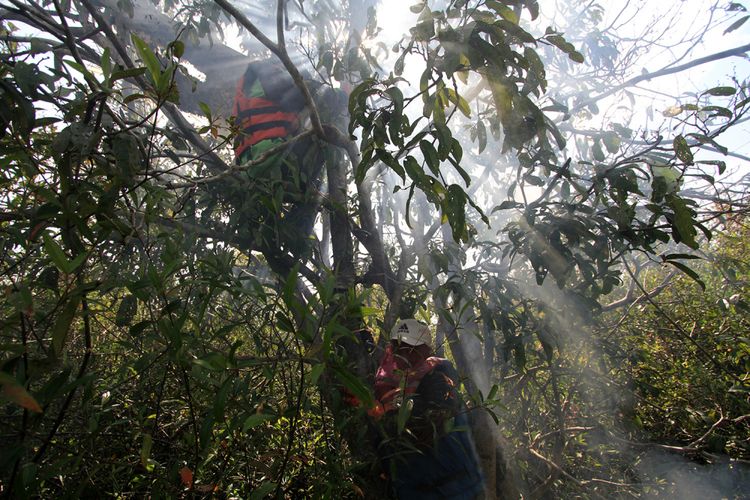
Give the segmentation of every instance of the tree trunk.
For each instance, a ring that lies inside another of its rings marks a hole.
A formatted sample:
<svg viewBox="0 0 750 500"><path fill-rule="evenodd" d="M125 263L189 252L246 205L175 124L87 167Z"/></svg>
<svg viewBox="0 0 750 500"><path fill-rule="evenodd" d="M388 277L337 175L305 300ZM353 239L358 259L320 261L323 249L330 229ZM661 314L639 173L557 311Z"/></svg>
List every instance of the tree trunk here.
<svg viewBox="0 0 750 500"><path fill-rule="evenodd" d="M452 325L441 315L436 330L447 338L457 369L461 376L465 387L472 399L478 400L480 391L485 395L489 393L491 367L485 363L482 341L478 333L478 324L473 305L463 306L464 298L459 294L454 294L450 297L432 291L436 308L450 313ZM512 459L512 446L502 435L499 428L486 410L479 408L475 408L470 411L470 425L485 478L485 495L487 499L515 499L521 496L519 486L517 467ZM460 263L452 262L449 266L449 279L460 279ZM443 228L444 241L448 244L453 244L451 231L446 224ZM448 298L452 299L452 304L447 304Z"/></svg>
<svg viewBox="0 0 750 500"><path fill-rule="evenodd" d="M511 499L520 498L517 466L513 461L512 445L502 435L499 428L486 410L479 408L470 410L470 424L486 481L485 494L487 499ZM461 375L466 389L473 398L478 398L479 391L486 395L490 390L486 375L490 370L484 365L481 349L481 344L475 335L477 326L474 318L461 318L453 316L458 328L450 328L445 320L439 321L438 328L444 331L449 343L458 370Z"/></svg>

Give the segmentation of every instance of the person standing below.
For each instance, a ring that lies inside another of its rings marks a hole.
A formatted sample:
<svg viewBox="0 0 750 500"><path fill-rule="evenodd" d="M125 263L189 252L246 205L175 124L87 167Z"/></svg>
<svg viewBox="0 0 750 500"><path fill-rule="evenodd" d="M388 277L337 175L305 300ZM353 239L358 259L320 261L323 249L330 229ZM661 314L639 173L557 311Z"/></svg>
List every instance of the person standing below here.
<svg viewBox="0 0 750 500"><path fill-rule="evenodd" d="M369 413L378 421L381 433L379 452L386 473L389 477L394 494L398 499L480 499L484 490L484 481L470 430L466 410L458 391L460 383L457 372L449 360L433 356L430 328L416 319L405 319L397 322L390 334L390 340L376 373L374 387L376 403Z"/></svg>

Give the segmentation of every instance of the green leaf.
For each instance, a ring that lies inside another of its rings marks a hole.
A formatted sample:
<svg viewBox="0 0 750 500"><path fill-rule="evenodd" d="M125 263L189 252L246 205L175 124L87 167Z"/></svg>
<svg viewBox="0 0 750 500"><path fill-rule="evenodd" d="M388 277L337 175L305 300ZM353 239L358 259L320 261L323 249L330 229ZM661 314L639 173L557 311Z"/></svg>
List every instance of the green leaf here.
<svg viewBox="0 0 750 500"><path fill-rule="evenodd" d="M499 388L498 384L493 384L492 388L491 388L489 393L486 398L487 400L491 400L495 398L499 390Z"/></svg>
<svg viewBox="0 0 750 500"><path fill-rule="evenodd" d="M260 500L264 498L273 492L277 487L277 483L269 481L265 481L257 488L252 491L250 496L250 500Z"/></svg>
<svg viewBox="0 0 750 500"><path fill-rule="evenodd" d="M569 59L577 63L584 63L585 59L583 55L579 52L575 51L573 51L568 54Z"/></svg>
<svg viewBox="0 0 750 500"><path fill-rule="evenodd" d="M334 63L334 54L330 50L326 50L320 55L319 60L317 65L317 69L324 69L327 74L331 73Z"/></svg>
<svg viewBox="0 0 750 500"><path fill-rule="evenodd" d="M173 77L175 66L170 64L159 76L157 87L158 92L162 96L166 96L168 101L171 102L178 103L179 99L179 94L173 84Z"/></svg>
<svg viewBox="0 0 750 500"><path fill-rule="evenodd" d="M743 25L750 17L750 16L746 16L736 21L725 30L724 33L725 34L729 33L737 29Z"/></svg>
<svg viewBox="0 0 750 500"><path fill-rule="evenodd" d="M212 121L212 113L210 108L209 105L202 101L198 103L201 110L203 112L205 117L210 121Z"/></svg>
<svg viewBox="0 0 750 500"><path fill-rule="evenodd" d="M149 300L153 291L152 290L150 279L144 278L137 281L130 282L126 285L129 291L134 295L140 299L145 302Z"/></svg>
<svg viewBox="0 0 750 500"><path fill-rule="evenodd" d="M442 100L442 92L437 92L431 97L432 101L432 108L431 113L435 124L440 124L444 126L446 121L445 109ZM429 115L425 116L429 118Z"/></svg>
<svg viewBox="0 0 750 500"><path fill-rule="evenodd" d="M536 332L539 340L541 344L546 357L549 360L551 360L554 354L554 348L553 344L554 340L548 331L544 329L541 329Z"/></svg>
<svg viewBox="0 0 750 500"><path fill-rule="evenodd" d="M490 227L490 223L489 219L480 206L477 205L468 195L466 199L468 203L479 215L481 220L485 223L488 228Z"/></svg>
<svg viewBox="0 0 750 500"><path fill-rule="evenodd" d="M498 21L494 24L499 27L510 35L517 38L524 43L535 44L536 40L533 35L528 32L512 22L503 19Z"/></svg>
<svg viewBox="0 0 750 500"><path fill-rule="evenodd" d="M146 98L147 96L143 94L138 93L134 93L127 96L123 99L123 104L128 104L137 100Z"/></svg>
<svg viewBox="0 0 750 500"><path fill-rule="evenodd" d="M448 160L454 167L461 177L467 187L471 185L471 178L469 175L461 165L451 157L449 157Z"/></svg>
<svg viewBox="0 0 750 500"><path fill-rule="evenodd" d="M525 5L531 16L531 20L535 20L539 15L539 4L537 0L526 0Z"/></svg>
<svg viewBox="0 0 750 500"><path fill-rule="evenodd" d="M621 140L617 133L613 132L607 132L602 137L604 144L609 153L613 154L617 153L621 144Z"/></svg>
<svg viewBox="0 0 750 500"><path fill-rule="evenodd" d="M251 429L252 429L265 422L271 421L277 418L273 415L261 413L256 413L246 418L243 424L242 428L242 432L246 432Z"/></svg>
<svg viewBox="0 0 750 500"><path fill-rule="evenodd" d="M674 212L674 216L672 221L673 233L676 231L676 240L684 243L691 248L697 249L698 245L695 239L697 232L694 225L694 212L688 207L683 199L678 196L670 193L666 197L669 204Z"/></svg>
<svg viewBox="0 0 750 500"><path fill-rule="evenodd" d="M717 167L719 175L723 174L726 169L726 163L725 161L717 160L705 160L703 161L698 161L697 163L701 164L705 164L714 165Z"/></svg>
<svg viewBox="0 0 750 500"><path fill-rule="evenodd" d="M406 172L411 179L417 184L425 188L427 187L425 181L426 175L420 166L418 161L410 155L405 158L404 163L404 167Z"/></svg>
<svg viewBox="0 0 750 500"><path fill-rule="evenodd" d="M682 135L678 135L673 141L673 145L676 154L679 160L686 164L691 165L693 164L693 155L688 144L686 140Z"/></svg>
<svg viewBox="0 0 750 500"><path fill-rule="evenodd" d="M488 0L485 5L493 10L498 14L504 19L512 23L516 24L520 23L518 17L513 10L499 2L494 0Z"/></svg>
<svg viewBox="0 0 750 500"><path fill-rule="evenodd" d="M501 203L501 204L497 206L492 209L491 213L495 213L497 211L504 210L512 208L522 208L524 204L514 201L510 200L506 200Z"/></svg>
<svg viewBox="0 0 750 500"><path fill-rule="evenodd" d="M465 212L466 208L467 196L462 187L456 184L451 184L448 188L448 194L441 205L444 215L447 219L451 227L455 241L468 241L468 231L466 223L466 216Z"/></svg>
<svg viewBox="0 0 750 500"><path fill-rule="evenodd" d="M411 399L404 399L399 407L397 415L397 433L398 435L402 434L404 430L409 417L411 413L411 409L413 404Z"/></svg>
<svg viewBox="0 0 750 500"><path fill-rule="evenodd" d="M389 167L404 181L405 179L405 172L402 166L398 162L390 153L385 150L381 149L377 149L376 154L377 158L384 163ZM362 179L364 179L364 172L362 175Z"/></svg>
<svg viewBox="0 0 750 500"><path fill-rule="evenodd" d="M44 232L43 237L44 245L46 252L52 260L52 261L62 272L67 273L70 266L70 264L62 248L54 240L50 235Z"/></svg>
<svg viewBox="0 0 750 500"><path fill-rule="evenodd" d="M69 263L70 265L68 272L68 274L72 273L85 261L87 257L87 253L82 253L77 256Z"/></svg>
<svg viewBox="0 0 750 500"><path fill-rule="evenodd" d="M199 434L199 442L202 447L206 447L213 436L213 432L215 421L213 413L209 413L204 416L201 424Z"/></svg>
<svg viewBox="0 0 750 500"><path fill-rule="evenodd" d="M420 148L424 156L425 161L430 170L432 171L435 176L438 176L440 171L440 162L437 151L434 147L433 144L423 139L420 143Z"/></svg>
<svg viewBox="0 0 750 500"><path fill-rule="evenodd" d="M141 464L146 470L151 471L153 468L153 463L149 460L150 458L153 441L151 435L146 433L147 434L143 434L143 439L142 446L140 452L140 456Z"/></svg>
<svg viewBox="0 0 750 500"><path fill-rule="evenodd" d="M19 406L35 413L42 413L42 409L38 402L35 399L22 385L18 383L16 379L7 373L0 371L0 386L2 386L2 395L6 398Z"/></svg>
<svg viewBox="0 0 750 500"><path fill-rule="evenodd" d="M110 77L112 72L112 64L111 59L110 52L109 48L105 48L102 54L100 61L101 68L104 78L104 82L108 83Z"/></svg>
<svg viewBox="0 0 750 500"><path fill-rule="evenodd" d="M718 86L705 91L703 95L724 96L732 96L738 91L734 87L726 86Z"/></svg>
<svg viewBox="0 0 750 500"><path fill-rule="evenodd" d="M52 341L53 351L56 357L60 356L64 347L72 323L81 300L79 294L72 294L64 306L52 330Z"/></svg>
<svg viewBox="0 0 750 500"><path fill-rule="evenodd" d="M455 104L460 111L468 118L472 117L471 116L471 110L469 105L467 101L453 89L447 89L448 99Z"/></svg>
<svg viewBox="0 0 750 500"><path fill-rule="evenodd" d="M131 294L127 294L122 300L118 309L115 320L115 324L120 327L130 325L137 311L137 298Z"/></svg>
<svg viewBox="0 0 750 500"><path fill-rule="evenodd" d="M546 35L546 40L557 47L565 53L569 55L575 52L575 48L571 43L567 42L563 36L559 35Z"/></svg>
<svg viewBox="0 0 750 500"><path fill-rule="evenodd" d="M137 323L129 328L129 335L134 336L138 336L150 326L152 325L152 321L142 321Z"/></svg>
<svg viewBox="0 0 750 500"><path fill-rule="evenodd" d="M225 370L228 366L228 360L224 355L218 352L210 352L201 358L193 360L193 363L210 371L220 372Z"/></svg>
<svg viewBox="0 0 750 500"><path fill-rule="evenodd" d="M535 75L540 84L542 91L545 91L547 83L545 66L538 54L532 47L525 47L524 52L524 56L528 62L530 71ZM565 105L558 103L554 103L558 106L555 110L560 112L567 113L569 109ZM555 102L554 99L551 100Z"/></svg>
<svg viewBox="0 0 750 500"><path fill-rule="evenodd" d="M684 259L701 259L701 257L696 255L690 254L679 253L677 254L668 254L663 256L664 261L665 260Z"/></svg>
<svg viewBox="0 0 750 500"><path fill-rule="evenodd" d="M703 291L705 291L706 287L705 283L704 283L696 272L684 264L680 262L673 260L666 261L696 281Z"/></svg>
<svg viewBox="0 0 750 500"><path fill-rule="evenodd" d="M179 59L184 55L185 47L184 43L180 40L175 40L169 44L169 48L170 47L174 56Z"/></svg>
<svg viewBox="0 0 750 500"><path fill-rule="evenodd" d="M478 149L478 153L481 154L486 147L487 143L487 132L483 120L479 119L477 122L477 133Z"/></svg>
<svg viewBox="0 0 750 500"><path fill-rule="evenodd" d="M700 111L708 113L711 113L711 117L716 116L721 116L727 118L732 118L733 114L729 109L719 106L706 106L700 109ZM709 140L704 142L710 142L710 138Z"/></svg>
<svg viewBox="0 0 750 500"><path fill-rule="evenodd" d="M310 385L316 385L325 368L325 363L318 363L313 366L308 374Z"/></svg>
<svg viewBox="0 0 750 500"><path fill-rule="evenodd" d="M456 103L459 109L467 118L471 118L471 110L468 101L463 97L459 95L456 95L457 103Z"/></svg>
<svg viewBox="0 0 750 500"><path fill-rule="evenodd" d="M45 53L51 50L51 48L48 42L38 38L32 38L30 41L30 53L34 55L38 54Z"/></svg>
<svg viewBox="0 0 750 500"><path fill-rule="evenodd" d="M67 274L71 274L83 263L86 258L86 252L79 255L71 261L68 260L63 250L49 234L45 233L43 235L43 240L46 253L49 255L55 265L63 272Z"/></svg>
<svg viewBox="0 0 750 500"><path fill-rule="evenodd" d="M358 378L346 369L339 367L334 367L333 370L338 379L342 384L347 389L367 408L371 407L373 403L373 397L370 391L359 378Z"/></svg>
<svg viewBox="0 0 750 500"><path fill-rule="evenodd" d="M553 121L546 116L544 122L548 131L553 135L557 144L558 148L562 150L566 147L566 140L558 128L554 121Z"/></svg>
<svg viewBox="0 0 750 500"><path fill-rule="evenodd" d="M117 80L126 78L130 78L142 75L146 72L146 68L140 67L139 68L119 69L114 71L111 76L111 83Z"/></svg>
<svg viewBox="0 0 750 500"><path fill-rule="evenodd" d="M460 142L456 138L452 138L451 152L456 162L461 162L463 155L463 149ZM467 185L470 183L467 181ZM462 176L465 174L461 174Z"/></svg>
<svg viewBox="0 0 750 500"><path fill-rule="evenodd" d="M606 158L603 151L601 147L600 141L597 139L594 144L592 148L592 152L593 156L596 161L603 162Z"/></svg>
<svg viewBox="0 0 750 500"><path fill-rule="evenodd" d="M59 287L59 278L60 274L58 268L54 266L48 266L43 270L38 279L38 283L52 290L58 291Z"/></svg>
<svg viewBox="0 0 750 500"><path fill-rule="evenodd" d="M161 65L157 57L148 45L134 33L131 33L131 38L141 59L146 66L155 84L158 84L160 80L161 70Z"/></svg>
<svg viewBox="0 0 750 500"><path fill-rule="evenodd" d="M434 21L430 9L425 9L420 16L419 21L414 27L410 28L410 32L414 40L425 42L431 39L435 34Z"/></svg>
<svg viewBox="0 0 750 500"><path fill-rule="evenodd" d="M393 86L388 88L386 92L389 96L393 104L394 108L394 113L399 119L403 113L404 101L403 93L401 91L398 87Z"/></svg>
<svg viewBox="0 0 750 500"><path fill-rule="evenodd" d="M66 59L64 61L66 65L76 70L82 74L86 79L95 81L96 80L91 72L83 65L75 61Z"/></svg>

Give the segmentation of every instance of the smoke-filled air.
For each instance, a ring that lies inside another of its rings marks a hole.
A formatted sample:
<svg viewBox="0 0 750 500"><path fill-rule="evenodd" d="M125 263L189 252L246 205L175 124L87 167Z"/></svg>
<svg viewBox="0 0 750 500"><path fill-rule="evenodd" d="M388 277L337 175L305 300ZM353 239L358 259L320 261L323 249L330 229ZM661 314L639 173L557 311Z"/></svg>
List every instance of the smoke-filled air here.
<svg viewBox="0 0 750 500"><path fill-rule="evenodd" d="M0 15L0 498L450 499L741 499L750 497L750 16L747 0L413 0L28 0L2 0Z"/></svg>

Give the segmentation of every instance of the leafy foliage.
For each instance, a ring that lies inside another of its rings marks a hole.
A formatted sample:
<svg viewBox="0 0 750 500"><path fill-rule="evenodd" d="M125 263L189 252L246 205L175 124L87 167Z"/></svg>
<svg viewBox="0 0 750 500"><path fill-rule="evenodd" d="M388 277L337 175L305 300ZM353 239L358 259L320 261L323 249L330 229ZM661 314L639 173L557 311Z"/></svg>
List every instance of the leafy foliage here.
<svg viewBox="0 0 750 500"><path fill-rule="evenodd" d="M663 112L671 127L652 136L613 120L594 132L575 128L598 111L599 92L618 91L619 77L586 87L617 66L621 48L610 33L598 32L603 7L594 5L567 13L585 19L585 33L548 27L536 0L418 2L410 34L394 45L392 69L383 60L388 47L378 41L377 10L367 2L349 2L350 19L342 20L336 5L320 1L271 10L274 41L225 2L12 2L0 23L0 276L6 292L0 304L0 381L4 402L0 489L9 496L131 496L201 494L257 498L385 495L366 421L373 357L362 326L389 327L397 315L418 315L437 322L437 345L462 370L471 407L487 407L519 452L522 482L536 494L602 495L638 491L626 454L615 455L611 439L673 441L708 461L712 452L747 459L747 361L745 285L747 252L739 225L717 240L713 220L740 207L735 193L706 205L703 188L719 192L727 164L699 155L704 146L728 153L719 136L743 120L750 104L745 81L707 88ZM212 100L228 99L212 86L224 76L199 56L229 53L216 39L228 20L236 22L279 59L294 77L304 65L329 87L350 86L348 130L313 98L305 137L325 152L328 188L321 212L323 235L306 259L268 277L258 252L256 207L283 221L290 212L282 181L263 178L263 160L234 164L229 147L238 128ZM684 273L660 299L673 306L668 317L651 301L607 330L587 323L611 296L621 297L634 254ZM723 280L695 262L700 248L719 252ZM566 74L586 71L596 76L566 85ZM498 461L497 439L488 439L487 463ZM640 397L639 404L614 392L616 386ZM353 408L344 401L349 394L362 404ZM396 427L406 429L406 405ZM693 281L708 292L696 296Z"/></svg>
<svg viewBox="0 0 750 500"><path fill-rule="evenodd" d="M748 457L748 444L742 437L747 431L746 415L749 409L746 394L748 381L749 355L746 336L748 316L747 293L747 261L746 228L734 225L732 230L717 241L717 253L713 262L701 265L699 273L706 289L705 293L687 277L678 279L655 300L658 304L640 306L636 317L626 323L627 327L617 332L620 342L621 355L626 357L623 374L631 377L635 392L643 399L633 409L632 417L645 430L666 442L674 441L693 447L704 446L707 452L723 453L740 458ZM674 320L673 324L665 324L664 313ZM656 281L657 275L647 281Z"/></svg>

